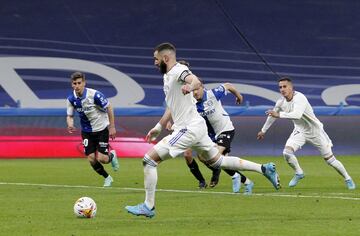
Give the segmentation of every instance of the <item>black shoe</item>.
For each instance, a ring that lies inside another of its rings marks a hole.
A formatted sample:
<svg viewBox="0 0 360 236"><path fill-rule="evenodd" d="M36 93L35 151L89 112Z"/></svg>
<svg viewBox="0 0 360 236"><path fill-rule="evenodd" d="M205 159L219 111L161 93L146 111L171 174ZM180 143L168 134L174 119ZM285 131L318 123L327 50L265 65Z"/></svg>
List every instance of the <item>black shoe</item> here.
<svg viewBox="0 0 360 236"><path fill-rule="evenodd" d="M204 181L201 182L200 180L199 185L199 189L203 189L207 188L208 184L207 186L207 183Z"/></svg>
<svg viewBox="0 0 360 236"><path fill-rule="evenodd" d="M221 172L221 169L215 169L217 170L213 170L213 174L211 179L209 187L210 186L212 188L216 186L217 185L219 181L219 177Z"/></svg>

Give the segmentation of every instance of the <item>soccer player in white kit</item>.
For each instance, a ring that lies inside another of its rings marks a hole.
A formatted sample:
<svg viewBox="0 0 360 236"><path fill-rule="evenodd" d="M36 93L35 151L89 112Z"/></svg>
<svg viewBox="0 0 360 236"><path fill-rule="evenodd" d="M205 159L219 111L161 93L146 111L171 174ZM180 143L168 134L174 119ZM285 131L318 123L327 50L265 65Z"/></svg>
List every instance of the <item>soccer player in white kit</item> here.
<svg viewBox="0 0 360 236"><path fill-rule="evenodd" d="M116 131L114 121L114 115L112 107L107 98L99 91L85 87L86 83L84 74L80 72L76 72L71 75L71 83L73 90L72 94L67 99L67 128L69 133L73 133L76 129L74 126L74 113L75 109L79 113L81 128L81 134L86 155L93 169L100 175L104 177L104 187L110 187L114 179L107 173L102 164L111 163L112 167L116 172L119 168L117 157L115 149L109 152L109 135L113 140L116 136Z"/></svg>
<svg viewBox="0 0 360 236"><path fill-rule="evenodd" d="M146 137L147 141L155 140L170 119L172 117L174 131L169 135L165 137L146 153L143 160L144 170L144 185L146 194L144 202L137 205L124 207L128 212L134 215L141 215L152 218L155 214L155 195L157 180L157 165L162 161L179 156L188 148L193 148L204 159L212 166L216 168L224 168L236 170L248 170L257 172L263 174L273 185L276 189L280 188L279 176L276 171L274 163L268 163L263 165L235 157L221 155L215 145L207 134L207 129L205 121L196 110L195 101L191 92L195 89L199 88L201 84L197 77L189 70L187 66L181 64L176 61L176 49L171 43L162 43L155 48L154 53L154 63L163 75L166 106L166 111L156 126L149 131Z"/></svg>
<svg viewBox="0 0 360 236"><path fill-rule="evenodd" d="M332 142L323 128L323 124L318 120L313 111L313 109L304 94L294 90L291 79L287 77L279 78L279 88L280 92L283 97L277 101L273 110L268 110L266 113L268 117L260 132L258 132L257 137L260 140L264 138L266 132L278 117L292 120L294 124L294 129L287 141L283 151L283 155L288 164L296 173L289 183L290 188L297 185L299 181L305 177L304 172L300 166L298 161L294 153L306 143L310 143L317 148L326 162L335 169L338 173L344 177L346 185L348 189L355 189L356 187L354 182L347 172L341 161L337 160L332 151Z"/></svg>

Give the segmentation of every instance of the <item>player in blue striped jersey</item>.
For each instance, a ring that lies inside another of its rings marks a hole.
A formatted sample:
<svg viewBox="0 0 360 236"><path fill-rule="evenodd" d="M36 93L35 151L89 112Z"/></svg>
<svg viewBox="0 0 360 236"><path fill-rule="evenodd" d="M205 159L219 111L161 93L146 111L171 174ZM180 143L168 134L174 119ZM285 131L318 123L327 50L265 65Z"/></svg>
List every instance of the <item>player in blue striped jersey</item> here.
<svg viewBox="0 0 360 236"><path fill-rule="evenodd" d="M196 106L199 113L205 120L207 125L209 137L216 143L219 150L224 156L231 152L231 143L235 134L235 129L229 116L222 106L221 99L229 92L235 96L236 100L236 104L241 104L243 97L231 83L226 83L209 90L204 88L203 84L197 89L193 91L193 96L197 101ZM238 171L224 169L225 172L232 177L233 191L236 193L240 191L241 183L245 184L245 194L252 194L253 182ZM201 187L205 181L203 178L201 180L202 175L195 160L193 159L191 150L184 153L184 156L190 169L193 174L199 181L199 187ZM216 169L208 165L207 165L212 171L212 177L210 183L210 187L214 187L218 184L221 169Z"/></svg>
<svg viewBox="0 0 360 236"><path fill-rule="evenodd" d="M109 151L109 137L115 139L116 135L116 131L114 119L114 113L111 105L107 98L100 92L90 88L86 88L85 75L80 72L76 72L71 75L71 81L73 92L67 99L67 128L69 133L73 133L76 129L74 126L74 111L78 112L80 119L82 140L86 155L92 167L97 173L105 178L103 187L110 187L114 179L107 173L102 164L111 163L113 170L116 171L120 168L115 150Z"/></svg>

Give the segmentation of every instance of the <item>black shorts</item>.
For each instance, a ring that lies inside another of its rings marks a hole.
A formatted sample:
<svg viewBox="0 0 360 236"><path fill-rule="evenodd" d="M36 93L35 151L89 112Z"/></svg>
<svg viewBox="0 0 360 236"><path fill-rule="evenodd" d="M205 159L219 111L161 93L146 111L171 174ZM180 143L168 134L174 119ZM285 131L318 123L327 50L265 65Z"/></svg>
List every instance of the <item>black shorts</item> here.
<svg viewBox="0 0 360 236"><path fill-rule="evenodd" d="M225 149L223 153L223 155L230 153L231 149L231 143L235 134L235 130L230 130L232 131L227 131L223 132L217 137L216 142L219 146L221 146L225 147Z"/></svg>
<svg viewBox="0 0 360 236"><path fill-rule="evenodd" d="M103 130L96 132L83 132L81 133L83 141L83 145L85 150L85 155L87 156L92 153L94 153L97 151L103 154L108 154L109 140L109 132L107 128Z"/></svg>

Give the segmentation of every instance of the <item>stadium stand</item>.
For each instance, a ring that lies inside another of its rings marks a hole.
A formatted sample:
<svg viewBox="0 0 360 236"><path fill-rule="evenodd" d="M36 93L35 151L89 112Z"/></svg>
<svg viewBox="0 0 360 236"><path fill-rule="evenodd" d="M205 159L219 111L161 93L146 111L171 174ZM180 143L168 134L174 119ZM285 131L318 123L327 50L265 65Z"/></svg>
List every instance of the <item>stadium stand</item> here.
<svg viewBox="0 0 360 236"><path fill-rule="evenodd" d="M279 155L288 132L272 132L268 143L260 148L252 138L264 121L264 111L272 106L278 95L276 82L279 75L288 75L293 78L297 89L307 96L326 127L335 144L335 151L342 154L360 154L358 133L360 128L360 62L358 42L360 31L354 29L354 22L359 22L360 17L354 9L360 9L358 1L255 1L208 1L174 0L153 2L144 0L136 1L65 1L49 4L39 0L27 1L14 0L2 5L0 25L2 32L0 36L0 126L2 142L9 140L5 147L11 143L23 146L23 140L37 140L39 135L42 140L62 140L65 135L65 99L71 91L69 76L73 70L81 70L88 74L87 81L89 87L93 87L107 94L116 108L117 122L121 136L117 143L127 142L134 139L134 150L138 150L146 130L152 126L163 110L162 78L153 66L152 47L163 41L171 41L178 47L178 57L189 61L192 69L210 87L223 82L232 82L244 94L246 103L239 107L235 107L231 96L225 99L224 104L231 115L236 116L237 133L234 150L246 155ZM37 155L14 146L11 150L19 150L18 154L10 154L21 157ZM142 152L121 153L122 156L141 156L148 147L143 141ZM287 122L279 122L278 129L289 129ZM58 157L66 155L58 150L50 156ZM128 144L118 150L130 150ZM48 148L48 143L43 147L36 150L43 150ZM62 149L73 150L74 145ZM315 154L305 148L304 153ZM3 153L3 157L9 157L10 153ZM76 136L66 136L72 140Z"/></svg>

